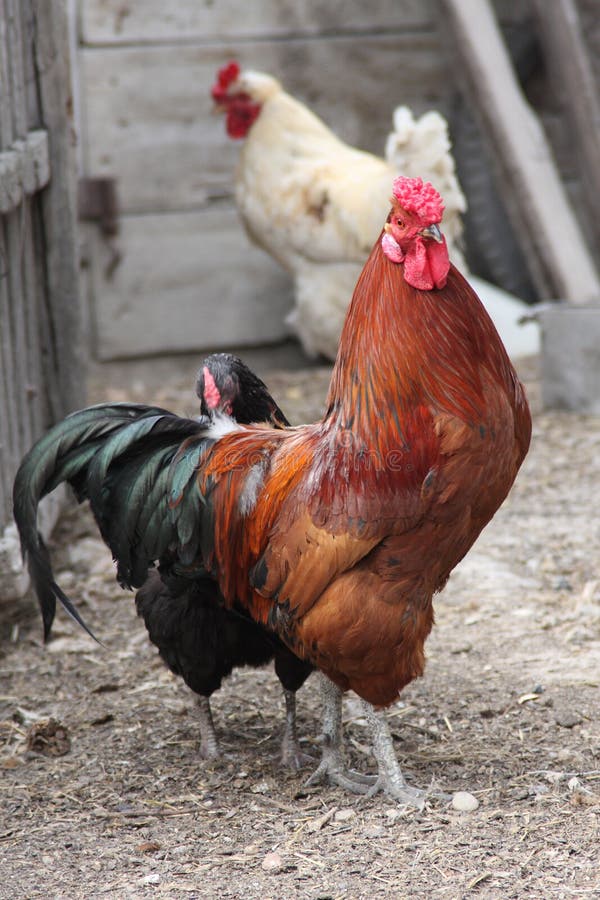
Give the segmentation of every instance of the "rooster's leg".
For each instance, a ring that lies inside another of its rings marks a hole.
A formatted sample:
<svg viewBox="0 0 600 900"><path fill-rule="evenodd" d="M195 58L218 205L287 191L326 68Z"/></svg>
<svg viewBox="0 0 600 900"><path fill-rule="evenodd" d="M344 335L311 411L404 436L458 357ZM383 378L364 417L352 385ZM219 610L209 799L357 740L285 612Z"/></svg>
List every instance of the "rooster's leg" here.
<svg viewBox="0 0 600 900"><path fill-rule="evenodd" d="M304 753L299 746L296 727L296 695L295 691L284 689L284 694L286 710L285 728L282 741L281 756L281 761L284 766L296 771L304 766L313 762L313 758L308 754Z"/></svg>
<svg viewBox="0 0 600 900"><path fill-rule="evenodd" d="M307 786L315 785L325 779L345 789L355 793L366 793L375 786L377 779L346 769L342 749L342 691L323 674L319 672L320 685L323 705L322 736L323 748L321 761L317 769L306 782Z"/></svg>
<svg viewBox="0 0 600 900"><path fill-rule="evenodd" d="M392 738L384 712L375 710L373 706L362 699L361 704L371 731L373 753L376 759L378 767L378 776L375 783L369 792L372 795L381 791L405 804L422 808L424 804L425 792L409 786L405 780L399 765L394 748Z"/></svg>
<svg viewBox="0 0 600 900"><path fill-rule="evenodd" d="M201 756L206 759L215 759L219 757L220 753L218 741L215 730L211 710L209 697L200 695L196 697L197 703L200 732L200 742L199 751Z"/></svg>

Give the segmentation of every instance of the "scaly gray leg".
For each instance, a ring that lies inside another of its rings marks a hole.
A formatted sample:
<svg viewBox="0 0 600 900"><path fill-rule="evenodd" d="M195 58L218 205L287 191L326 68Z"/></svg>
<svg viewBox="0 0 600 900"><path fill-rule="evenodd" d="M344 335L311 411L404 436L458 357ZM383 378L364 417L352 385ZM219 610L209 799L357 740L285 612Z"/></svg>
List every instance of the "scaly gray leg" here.
<svg viewBox="0 0 600 900"><path fill-rule="evenodd" d="M199 751L201 756L206 759L217 759L220 755L220 749L214 726L209 698L201 695L195 695L197 702L198 716L200 731L200 740Z"/></svg>
<svg viewBox="0 0 600 900"><path fill-rule="evenodd" d="M378 766L378 777L368 793L372 796L380 790L404 804L414 806L420 809L424 807L425 792L412 787L406 783L396 756L391 735L384 711L378 711L369 703L361 699L360 702L371 731L373 752Z"/></svg>
<svg viewBox="0 0 600 900"><path fill-rule="evenodd" d="M326 780L354 793L367 793L371 787L375 786L377 779L371 776L365 776L357 772L346 769L342 749L342 691L322 673L318 673L323 705L322 732L323 749L321 762L316 770L306 782L306 786L312 786Z"/></svg>
<svg viewBox="0 0 600 900"><path fill-rule="evenodd" d="M304 766L313 762L313 757L305 753L300 749L297 737L296 720L296 692L284 689L284 694L286 710L285 728L282 740L281 757L281 761L283 765L296 771Z"/></svg>

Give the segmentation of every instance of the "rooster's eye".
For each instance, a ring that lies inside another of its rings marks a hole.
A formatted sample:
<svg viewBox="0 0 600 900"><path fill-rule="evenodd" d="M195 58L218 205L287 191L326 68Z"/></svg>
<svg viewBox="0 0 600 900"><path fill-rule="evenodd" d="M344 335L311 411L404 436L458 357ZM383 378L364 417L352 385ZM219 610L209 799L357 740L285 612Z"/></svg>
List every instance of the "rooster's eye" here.
<svg viewBox="0 0 600 900"><path fill-rule="evenodd" d="M404 223L403 220L399 219L396 219L396 225L401 228L404 227Z"/></svg>

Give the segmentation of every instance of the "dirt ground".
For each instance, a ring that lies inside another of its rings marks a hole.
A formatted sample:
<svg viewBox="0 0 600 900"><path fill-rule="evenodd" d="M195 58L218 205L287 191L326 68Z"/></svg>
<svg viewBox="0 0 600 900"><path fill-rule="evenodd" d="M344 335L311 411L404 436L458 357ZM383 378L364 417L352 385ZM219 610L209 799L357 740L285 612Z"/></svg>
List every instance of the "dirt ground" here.
<svg viewBox="0 0 600 900"><path fill-rule="evenodd" d="M305 774L291 775L277 763L284 704L272 670L239 670L212 699L225 757L219 764L206 764L198 756L194 697L164 668L135 614L133 600L114 583L112 564L86 509L67 512L52 541L58 579L105 644L99 648L59 612L52 643L42 646L40 620L31 597L10 608L0 643L0 898L174 898L353 900L357 898L600 898L600 669L600 519L600 420L580 416L537 413L532 450L508 500L455 573L436 604L437 625L429 641L426 675L408 688L390 713L399 758L410 783L472 793L480 803L474 812L458 812L446 801L430 800L423 811L401 809L387 798L359 799L332 787L304 788ZM296 422L317 416L327 386L327 369L268 374L273 394ZM123 392L105 385L96 388L96 399L132 397L190 413L194 406L187 376L150 395L142 382ZM345 739L351 764L364 771L373 771L366 728L352 696L345 700ZM318 757L319 703L314 678L298 693L299 729L305 750ZM63 726L50 742L31 741L32 727L52 716ZM534 411L539 407L534 360L523 366Z"/></svg>

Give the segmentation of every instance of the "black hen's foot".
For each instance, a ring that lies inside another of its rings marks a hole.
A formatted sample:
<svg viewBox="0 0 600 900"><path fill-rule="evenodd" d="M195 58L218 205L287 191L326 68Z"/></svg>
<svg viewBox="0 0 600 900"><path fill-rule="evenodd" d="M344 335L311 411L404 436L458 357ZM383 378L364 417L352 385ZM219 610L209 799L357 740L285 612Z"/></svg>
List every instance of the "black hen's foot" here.
<svg viewBox="0 0 600 900"><path fill-rule="evenodd" d="M313 764L315 760L313 756L301 750L297 744L292 746L284 740L281 751L280 760L282 766L289 769L293 772L297 772L303 768Z"/></svg>

